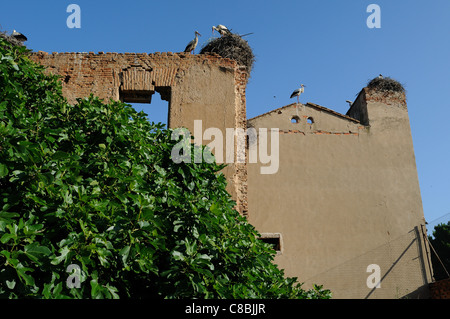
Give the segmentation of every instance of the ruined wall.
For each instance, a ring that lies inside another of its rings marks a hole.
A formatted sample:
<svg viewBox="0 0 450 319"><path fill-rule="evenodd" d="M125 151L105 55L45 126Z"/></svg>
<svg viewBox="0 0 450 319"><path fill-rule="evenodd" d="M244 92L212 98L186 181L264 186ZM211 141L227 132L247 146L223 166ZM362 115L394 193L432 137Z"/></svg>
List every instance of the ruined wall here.
<svg viewBox="0 0 450 319"><path fill-rule="evenodd" d="M279 171L275 174L264 175L259 172L263 164L249 163L248 179L249 221L262 233L278 233L282 238L283 247L274 260L290 276L295 276L308 287L313 283L322 284L333 291L335 298L398 298L406 296L424 296L430 277L423 258L423 239L417 235L416 227L424 223L422 205L408 115L404 96L381 94L364 89L355 102L353 112L367 116L369 125L362 125L361 120L349 117L311 103L297 107L293 104L249 120L249 125L256 128L279 128ZM365 282L370 275L366 268L373 263L380 266L382 280L380 289L370 289Z"/></svg>
<svg viewBox="0 0 450 319"><path fill-rule="evenodd" d="M172 128L185 127L194 135L194 120L201 120L202 130L196 134L201 136L207 128L217 128L224 132L229 128L246 128L246 117L245 90L248 75L245 68L238 66L235 61L215 55L196 55L169 52L149 54L145 53L55 53L49 54L42 51L32 54L32 59L46 67L48 71L61 76L63 94L70 103L75 103L77 98L85 97L93 94L107 101L111 99L134 103L150 103L152 95L155 91L161 93L161 98L169 102L168 126ZM247 215L247 176L246 164L235 161L227 166L223 171L228 181L228 190L237 204L237 208L241 214ZM211 141L203 139L202 144L207 144ZM223 146L227 145L224 139Z"/></svg>

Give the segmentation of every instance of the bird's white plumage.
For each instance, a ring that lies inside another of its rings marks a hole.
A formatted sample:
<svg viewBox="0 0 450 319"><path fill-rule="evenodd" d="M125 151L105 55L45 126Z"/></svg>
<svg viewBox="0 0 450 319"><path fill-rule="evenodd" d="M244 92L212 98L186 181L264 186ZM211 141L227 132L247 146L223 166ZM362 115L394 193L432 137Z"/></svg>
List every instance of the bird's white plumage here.
<svg viewBox="0 0 450 319"><path fill-rule="evenodd" d="M221 36L228 34L231 34L230 30L225 26L220 24L216 26L214 26L213 25L212 30L214 34L214 30L218 32Z"/></svg>
<svg viewBox="0 0 450 319"><path fill-rule="evenodd" d="M201 35L198 31L195 31L195 38L189 42L184 51L185 52L190 52L194 51L198 43L198 36Z"/></svg>
<svg viewBox="0 0 450 319"><path fill-rule="evenodd" d="M27 37L21 33L16 31L17 30L13 30L13 31L11 35L11 36L20 41L26 41L27 39Z"/></svg>
<svg viewBox="0 0 450 319"><path fill-rule="evenodd" d="M290 98L292 98L296 96L299 97L303 92L304 94L304 87L305 87L302 83L300 87L301 88L296 89L291 95Z"/></svg>
<svg viewBox="0 0 450 319"><path fill-rule="evenodd" d="M302 84L301 83L300 88L299 88L293 91L290 97L290 98L294 98L293 97L297 96L297 104L296 108L297 114L298 116L298 107L297 107L299 103L299 98L302 93L304 93L304 87L306 87ZM303 108L304 110L304 105Z"/></svg>

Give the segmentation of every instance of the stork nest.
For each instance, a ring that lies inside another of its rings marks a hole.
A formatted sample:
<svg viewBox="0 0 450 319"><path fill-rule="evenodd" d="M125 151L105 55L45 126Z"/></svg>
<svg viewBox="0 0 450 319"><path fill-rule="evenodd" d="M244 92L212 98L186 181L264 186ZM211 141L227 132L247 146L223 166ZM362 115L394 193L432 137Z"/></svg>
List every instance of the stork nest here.
<svg viewBox="0 0 450 319"><path fill-rule="evenodd" d="M6 32L0 31L0 37L3 38L10 43L16 46L24 46L24 43L18 40L12 36L8 35Z"/></svg>
<svg viewBox="0 0 450 319"><path fill-rule="evenodd" d="M200 54L209 53L215 53L225 58L228 58L237 61L238 64L247 67L248 74L251 71L255 58L253 53L247 41L243 39L239 35L235 34L231 34L229 35L225 35L210 41L202 47Z"/></svg>
<svg viewBox="0 0 450 319"><path fill-rule="evenodd" d="M370 81L369 82L367 86L368 88L379 91L391 91L395 92L404 93L405 89L403 85L397 81L389 77L380 78L376 77Z"/></svg>

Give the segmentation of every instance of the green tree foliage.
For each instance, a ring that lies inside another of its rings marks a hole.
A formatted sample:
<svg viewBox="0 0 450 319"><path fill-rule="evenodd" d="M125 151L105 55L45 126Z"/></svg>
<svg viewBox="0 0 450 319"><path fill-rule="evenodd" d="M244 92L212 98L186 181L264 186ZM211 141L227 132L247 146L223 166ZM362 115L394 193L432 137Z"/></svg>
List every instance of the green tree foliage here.
<svg viewBox="0 0 450 319"><path fill-rule="evenodd" d="M450 272L450 222L446 223L448 224L443 223L439 224L434 228L433 233L433 237L429 236L430 242L439 257L439 259L433 251L431 254L431 259L433 267L433 271L435 279L438 280L449 278L448 273L446 272Z"/></svg>
<svg viewBox="0 0 450 319"><path fill-rule="evenodd" d="M44 69L31 61L25 48L15 47L0 39L0 296L4 298L282 298L330 298L330 292L317 286L310 290L303 290L295 278L288 278L273 264L274 252L268 245L259 240L257 230L233 209L235 204L225 189L226 181L220 170L224 167L213 163L174 163L171 159L171 151L178 141L171 140L171 130L164 129L163 125L149 122L143 112L137 113L130 105L112 101L108 104L94 97L79 99L77 105L69 105L62 95L58 78L44 74Z"/></svg>

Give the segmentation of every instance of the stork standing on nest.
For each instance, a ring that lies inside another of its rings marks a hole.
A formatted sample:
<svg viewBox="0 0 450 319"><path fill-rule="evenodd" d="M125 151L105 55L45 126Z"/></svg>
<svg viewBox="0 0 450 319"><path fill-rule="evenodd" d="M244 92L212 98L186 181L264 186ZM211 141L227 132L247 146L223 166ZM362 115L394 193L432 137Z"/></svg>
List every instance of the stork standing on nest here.
<svg viewBox="0 0 450 319"><path fill-rule="evenodd" d="M297 96L297 106L296 104L297 116L298 114L298 110L299 98L302 93L304 93L304 87L307 87L302 84L301 83L300 88L299 88L292 92L291 96L289 97L292 98L296 96Z"/></svg>
<svg viewBox="0 0 450 319"><path fill-rule="evenodd" d="M21 33L20 33L15 30L14 29L11 35L12 37L21 42L27 41L27 37Z"/></svg>
<svg viewBox="0 0 450 319"><path fill-rule="evenodd" d="M195 38L189 42L184 51L185 52L194 52L195 54L195 49L198 43L198 36L202 36L201 35L198 31L195 31Z"/></svg>
<svg viewBox="0 0 450 319"><path fill-rule="evenodd" d="M220 24L216 26L213 26L212 29L212 33L214 36L214 30L215 30L222 36L231 34L231 31L225 26Z"/></svg>

